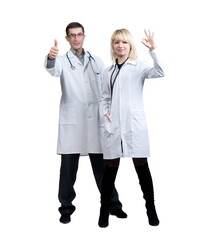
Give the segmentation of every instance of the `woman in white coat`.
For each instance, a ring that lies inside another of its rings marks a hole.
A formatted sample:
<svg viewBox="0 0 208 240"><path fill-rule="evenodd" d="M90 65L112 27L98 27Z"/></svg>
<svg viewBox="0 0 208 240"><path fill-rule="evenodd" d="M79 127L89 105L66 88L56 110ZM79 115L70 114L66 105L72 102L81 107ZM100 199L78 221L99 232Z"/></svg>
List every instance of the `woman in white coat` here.
<svg viewBox="0 0 208 240"><path fill-rule="evenodd" d="M156 226L160 223L155 209L153 187L152 179L147 160L149 156L149 148L148 131L144 111L143 99L142 95L144 82L146 78L156 78L163 77L164 73L156 50L156 45L154 39L154 33L145 30L146 37L141 42L151 51L149 51L154 63L152 67L146 63L137 60L136 51L132 36L128 30L124 29L118 29L113 34L111 38L111 56L114 63L104 71L104 80L101 98L100 111L101 117L104 117L104 127L103 144L104 158L106 163L106 167L103 179L101 194L101 204L99 221L98 223L100 227L107 227L109 216L109 200L113 188L121 157L132 157L133 161L139 180L146 204L148 220L150 225Z"/></svg>

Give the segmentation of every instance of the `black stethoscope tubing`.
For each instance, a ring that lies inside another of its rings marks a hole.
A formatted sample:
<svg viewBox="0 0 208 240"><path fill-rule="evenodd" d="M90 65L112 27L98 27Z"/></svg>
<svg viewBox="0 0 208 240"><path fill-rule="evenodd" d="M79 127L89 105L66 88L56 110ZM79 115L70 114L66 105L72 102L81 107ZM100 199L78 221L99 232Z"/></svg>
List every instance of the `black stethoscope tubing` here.
<svg viewBox="0 0 208 240"><path fill-rule="evenodd" d="M114 83L115 84L117 78L120 71L120 70L119 68L114 78L113 80L113 75L116 69L116 64L110 78L111 93L111 98L113 94Z"/></svg>
<svg viewBox="0 0 208 240"><path fill-rule="evenodd" d="M116 69L116 67L118 64L117 59L116 61L116 65L115 63L114 69L111 75L110 79L111 93L111 98L113 94L113 91L114 85L117 79L119 73L122 67L128 59L128 57L120 66L119 68L118 66L118 70L113 80L113 75Z"/></svg>

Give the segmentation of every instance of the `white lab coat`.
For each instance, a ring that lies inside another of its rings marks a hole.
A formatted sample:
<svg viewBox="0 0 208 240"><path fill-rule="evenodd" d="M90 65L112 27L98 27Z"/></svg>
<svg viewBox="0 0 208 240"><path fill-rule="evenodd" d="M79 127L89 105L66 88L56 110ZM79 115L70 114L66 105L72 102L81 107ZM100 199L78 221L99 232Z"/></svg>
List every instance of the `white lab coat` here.
<svg viewBox="0 0 208 240"><path fill-rule="evenodd" d="M117 65L115 71L114 71L115 63L104 71L103 88L100 106L100 112L102 119L105 113L110 114L112 121L111 123L105 116L104 120L103 149L104 155L104 159L113 159L123 157L149 157L150 153L149 148L149 141L147 124L144 111L143 98L143 86L146 78L154 78L163 77L164 75L163 69L156 50L152 50L150 54L154 61L154 67L142 61L133 61L127 60L121 69L114 84L112 98L111 95L111 86L110 81L112 73L114 70L113 81L118 70Z"/></svg>
<svg viewBox="0 0 208 240"><path fill-rule="evenodd" d="M53 76L60 77L60 79L62 94L60 102L59 125L57 152L59 154L64 154L79 153L82 155L88 155L88 153L102 153L100 138L101 125L99 119L99 105L101 92L102 76L104 65L101 59L97 56L93 56L94 60L90 57L89 52L85 52L84 59L84 65L82 65L78 58L70 50L67 55L75 68L73 71L66 55L57 57L55 63L55 67L51 68L47 68L47 56L45 63L46 70Z"/></svg>

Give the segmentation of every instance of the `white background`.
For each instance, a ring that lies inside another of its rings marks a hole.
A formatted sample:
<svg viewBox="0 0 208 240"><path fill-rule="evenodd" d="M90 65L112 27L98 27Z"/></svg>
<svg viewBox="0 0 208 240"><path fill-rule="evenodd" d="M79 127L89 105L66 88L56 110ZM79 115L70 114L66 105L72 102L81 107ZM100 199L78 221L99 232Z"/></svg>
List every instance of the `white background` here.
<svg viewBox="0 0 208 240"><path fill-rule="evenodd" d="M208 40L207 27L207 13L204 0L193 1L189 0L171 1L165 0L133 1L109 1L83 0L77 1L51 0L41 1L11 0L0 3L0 43L1 47L0 56L0 109L1 113L0 122L0 213L1 239L89 239L140 239L147 240L198 239L203 240L208 238L207 227L208 203L207 190L207 163L208 159L207 146L208 127L207 106L207 44ZM109 228L100 229L97 224L99 213L99 194L95 184L89 161L87 157L81 159L76 183L77 198L73 201L77 208L72 217L72 223L65 225L59 223L58 202L57 196L59 175L60 157L56 155L56 146L59 98L61 94L59 80L50 76L43 67L44 58L56 38L59 44L60 54L65 54L69 47L65 39L65 26L72 21L78 21L84 25L86 32L85 48L92 53L101 57L107 67L110 63L109 45L112 32L118 28L127 28L132 32L137 43L140 57L148 57L147 50L141 43L144 28L155 30L155 37L166 67L166 78L145 81L144 97L151 145L151 156L149 163L154 180L156 205L161 224L156 228L148 225L144 204L137 177L130 159L122 159L116 183L124 209L128 214L128 219L121 220L111 216Z"/></svg>

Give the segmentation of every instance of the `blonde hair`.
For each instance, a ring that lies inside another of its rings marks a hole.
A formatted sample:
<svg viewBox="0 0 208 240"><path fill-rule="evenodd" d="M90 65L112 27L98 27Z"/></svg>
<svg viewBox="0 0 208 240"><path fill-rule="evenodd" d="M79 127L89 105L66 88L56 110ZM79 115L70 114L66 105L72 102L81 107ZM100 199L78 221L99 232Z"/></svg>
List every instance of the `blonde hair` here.
<svg viewBox="0 0 208 240"><path fill-rule="evenodd" d="M114 61L117 57L117 55L115 53L113 48L115 40L116 41L124 41L128 43L129 43L130 47L129 58L129 60L135 60L137 59L137 55L136 48L134 42L133 37L130 32L126 29L116 29L112 35L111 40L111 59Z"/></svg>

